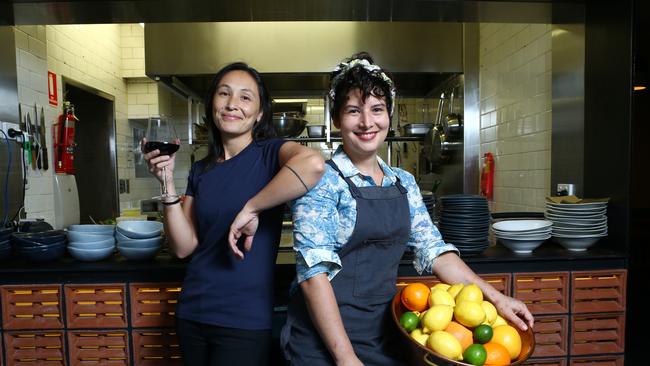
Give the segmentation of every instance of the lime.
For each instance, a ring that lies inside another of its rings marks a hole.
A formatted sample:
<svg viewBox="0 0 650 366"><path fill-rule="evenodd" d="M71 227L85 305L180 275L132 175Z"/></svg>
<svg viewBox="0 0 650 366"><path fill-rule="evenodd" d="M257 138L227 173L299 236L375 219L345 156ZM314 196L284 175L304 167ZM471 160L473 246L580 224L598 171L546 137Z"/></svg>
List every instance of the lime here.
<svg viewBox="0 0 650 366"><path fill-rule="evenodd" d="M410 333L412 331L416 329L419 323L419 319L418 315L413 312L409 311L404 313L403 313L401 317L400 318L400 323L403 328L408 332Z"/></svg>
<svg viewBox="0 0 650 366"><path fill-rule="evenodd" d="M484 344L488 342L492 339L493 335L493 331L492 327L486 324L481 324L474 329L473 333L473 337L476 343Z"/></svg>
<svg viewBox="0 0 650 366"><path fill-rule="evenodd" d="M476 366L480 366L484 364L486 360L487 356L486 350L482 344L472 344L464 351L463 356L463 361Z"/></svg>

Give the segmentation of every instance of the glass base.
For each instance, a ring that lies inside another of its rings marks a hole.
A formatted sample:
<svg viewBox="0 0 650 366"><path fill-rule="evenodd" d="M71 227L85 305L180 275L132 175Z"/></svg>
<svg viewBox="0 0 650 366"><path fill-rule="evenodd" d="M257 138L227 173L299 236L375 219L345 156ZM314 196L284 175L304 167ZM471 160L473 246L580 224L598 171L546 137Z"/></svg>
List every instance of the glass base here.
<svg viewBox="0 0 650 366"><path fill-rule="evenodd" d="M180 196L179 195L167 194L163 194L156 196L152 197L152 199L153 199L166 202L174 201L180 198Z"/></svg>

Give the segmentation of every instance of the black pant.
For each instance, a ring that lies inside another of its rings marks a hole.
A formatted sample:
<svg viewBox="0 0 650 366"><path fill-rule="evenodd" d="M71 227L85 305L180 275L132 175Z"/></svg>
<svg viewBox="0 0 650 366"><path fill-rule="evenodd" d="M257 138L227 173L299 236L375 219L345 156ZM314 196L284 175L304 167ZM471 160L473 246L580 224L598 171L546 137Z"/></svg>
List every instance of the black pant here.
<svg viewBox="0 0 650 366"><path fill-rule="evenodd" d="M269 365L268 359L271 340L271 330L249 330L223 327L205 324L177 318L177 333L179 337L184 364L188 366L242 366L249 365L254 366Z"/></svg>

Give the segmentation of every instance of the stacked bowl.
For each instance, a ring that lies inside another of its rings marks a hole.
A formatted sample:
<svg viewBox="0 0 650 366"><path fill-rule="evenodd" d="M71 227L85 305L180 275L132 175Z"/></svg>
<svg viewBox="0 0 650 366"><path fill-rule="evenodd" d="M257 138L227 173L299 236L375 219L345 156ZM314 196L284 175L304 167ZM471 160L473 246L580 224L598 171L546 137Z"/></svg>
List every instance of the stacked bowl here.
<svg viewBox="0 0 650 366"><path fill-rule="evenodd" d="M545 241L551 237L553 222L546 220L503 220L493 224L492 229L499 242L516 253L530 253Z"/></svg>
<svg viewBox="0 0 650 366"><path fill-rule="evenodd" d="M12 231L13 233L13 228L2 228L0 231L0 260L5 260L11 257L11 247L10 238Z"/></svg>
<svg viewBox="0 0 650 366"><path fill-rule="evenodd" d="M108 258L114 253L115 245L114 233L115 225L80 224L81 225L70 225L67 232L68 238L68 251L73 258L82 261L99 261Z"/></svg>
<svg viewBox="0 0 650 366"><path fill-rule="evenodd" d="M440 218L438 226L444 240L456 246L462 254L481 254L488 246L489 242L488 238L490 222L491 218L487 201L485 197L474 195L460 195L454 195L442 196L440 199L441 205Z"/></svg>
<svg viewBox="0 0 650 366"><path fill-rule="evenodd" d="M115 236L117 240L117 246L120 253L126 258L132 260L143 260L153 258L161 248L163 240L162 234L163 230L163 223L156 221L151 221L138 220L134 221L121 221L117 224Z"/></svg>
<svg viewBox="0 0 650 366"><path fill-rule="evenodd" d="M607 202L577 203L572 203L571 204L546 202L546 208L545 217L553 223L552 239L567 249L573 251L584 251L608 234L607 218L606 214L607 210Z"/></svg>
<svg viewBox="0 0 650 366"><path fill-rule="evenodd" d="M66 235L64 230L49 230L47 231L33 233L29 232L16 232L11 234L10 240L16 254L27 261L36 262L48 262L59 258L65 253L66 241Z"/></svg>

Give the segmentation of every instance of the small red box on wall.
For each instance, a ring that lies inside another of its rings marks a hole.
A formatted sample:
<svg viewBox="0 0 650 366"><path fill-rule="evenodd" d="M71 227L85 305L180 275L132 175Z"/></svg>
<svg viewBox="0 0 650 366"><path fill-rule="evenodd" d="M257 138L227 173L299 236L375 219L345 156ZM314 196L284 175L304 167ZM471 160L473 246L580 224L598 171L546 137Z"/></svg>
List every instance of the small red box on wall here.
<svg viewBox="0 0 650 366"><path fill-rule="evenodd" d="M49 104L53 106L57 106L58 104L57 89L57 85L56 74L52 72L48 71L48 96Z"/></svg>

